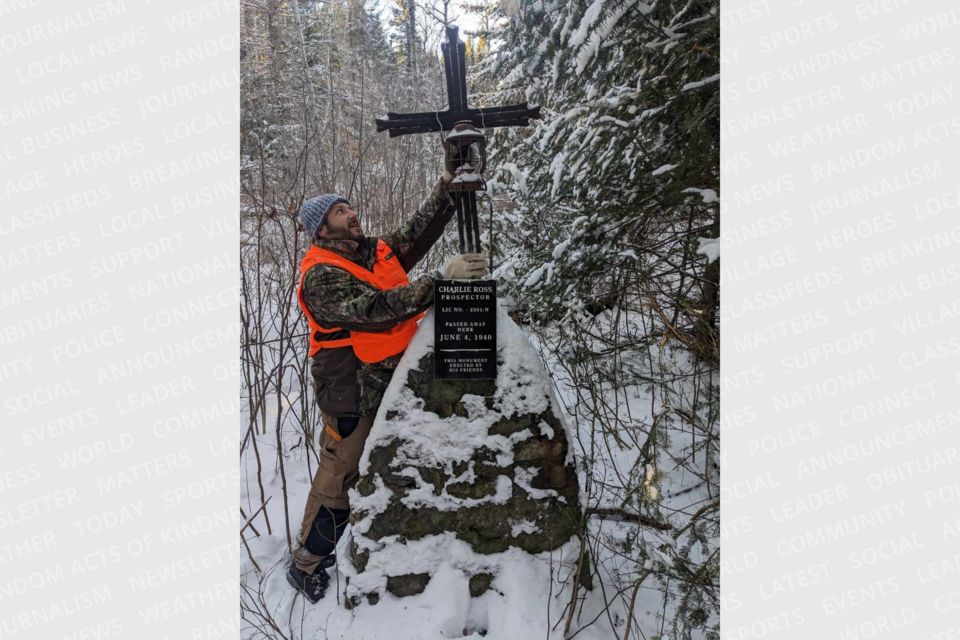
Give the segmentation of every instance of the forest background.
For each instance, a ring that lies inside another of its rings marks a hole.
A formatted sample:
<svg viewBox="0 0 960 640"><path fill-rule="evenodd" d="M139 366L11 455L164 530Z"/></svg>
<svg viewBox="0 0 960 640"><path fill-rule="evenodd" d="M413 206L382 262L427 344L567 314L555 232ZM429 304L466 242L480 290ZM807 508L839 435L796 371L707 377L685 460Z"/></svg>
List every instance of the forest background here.
<svg viewBox="0 0 960 640"><path fill-rule="evenodd" d="M499 3L487 0L242 0L241 5L241 281L243 444L243 543L274 534L290 541L300 517L292 467L305 466L305 479L315 470L317 410L313 407L304 322L296 301L297 268L308 243L295 218L302 201L322 193L340 193L351 199L369 236L397 228L440 177L443 153L441 133L390 138L375 131L374 117L385 113L438 110L446 101L439 45L445 23L459 24L467 45L470 103L479 106L526 102L542 105L542 119L525 128L488 130L487 192L479 200L484 247L491 254L504 305L540 351L575 435L578 472L587 506L581 536L594 586L588 595L573 576L559 574L541 589L565 597L549 621L560 638L599 624L616 638L719 638L720 591L719 218L719 1L702 0L525 0ZM313 637L277 621L261 567L251 555L241 574L244 637ZM436 268L458 250L454 225L418 269ZM582 614L589 597L603 600L598 616Z"/></svg>

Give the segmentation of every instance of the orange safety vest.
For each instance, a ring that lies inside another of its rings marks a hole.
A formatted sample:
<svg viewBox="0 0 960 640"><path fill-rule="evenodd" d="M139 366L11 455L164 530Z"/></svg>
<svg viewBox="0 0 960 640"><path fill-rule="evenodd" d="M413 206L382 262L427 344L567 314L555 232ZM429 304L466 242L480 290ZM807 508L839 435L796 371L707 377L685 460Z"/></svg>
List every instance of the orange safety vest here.
<svg viewBox="0 0 960 640"><path fill-rule="evenodd" d="M361 266L333 252L311 245L301 263L300 269L301 277L298 289L298 300L311 330L309 356L313 355L322 348L352 347L357 357L364 362L375 363L404 351L416 332L418 326L417 321L426 314L422 313L387 330L374 332L350 331L350 337L336 340L320 340L318 334L339 332L340 328L321 328L308 311L303 294L304 278L309 269L318 264L326 264L343 269L355 277L382 290L410 285L407 274L384 240L378 240L376 260L372 272Z"/></svg>

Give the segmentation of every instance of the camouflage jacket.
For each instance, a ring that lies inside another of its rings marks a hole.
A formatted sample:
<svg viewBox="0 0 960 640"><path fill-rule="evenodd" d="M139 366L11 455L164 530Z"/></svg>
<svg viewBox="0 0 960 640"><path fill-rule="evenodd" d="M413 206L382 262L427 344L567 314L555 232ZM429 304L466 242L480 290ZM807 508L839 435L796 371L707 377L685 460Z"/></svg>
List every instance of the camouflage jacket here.
<svg viewBox="0 0 960 640"><path fill-rule="evenodd" d="M383 291L352 276L345 270L325 264L318 264L309 269L304 278L303 292L306 305L312 317L325 329L340 328L343 333L329 334L330 339L346 338L348 331L381 332L428 309L433 303L433 281L441 275L437 272L418 277L405 286ZM351 347L320 350L313 358L311 372L314 379L316 399L322 411L333 416L369 415L376 412L402 353L376 363L367 363L356 358ZM414 214L395 232L382 238L366 237L359 242L316 238L314 243L372 271L378 239L384 240L407 273L419 262L438 239L455 212L455 203L441 180Z"/></svg>

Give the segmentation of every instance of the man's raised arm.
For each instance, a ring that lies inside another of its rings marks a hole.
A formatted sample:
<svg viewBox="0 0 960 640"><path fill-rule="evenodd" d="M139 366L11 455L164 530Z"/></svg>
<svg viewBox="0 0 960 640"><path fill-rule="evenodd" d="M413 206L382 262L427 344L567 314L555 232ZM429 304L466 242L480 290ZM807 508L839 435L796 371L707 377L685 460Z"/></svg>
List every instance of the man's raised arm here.
<svg viewBox="0 0 960 640"><path fill-rule="evenodd" d="M422 259L433 244L440 238L446 225L454 215L456 210L455 204L444 180L440 179L434 188L417 210L398 230L383 239L395 253L404 269L408 272Z"/></svg>

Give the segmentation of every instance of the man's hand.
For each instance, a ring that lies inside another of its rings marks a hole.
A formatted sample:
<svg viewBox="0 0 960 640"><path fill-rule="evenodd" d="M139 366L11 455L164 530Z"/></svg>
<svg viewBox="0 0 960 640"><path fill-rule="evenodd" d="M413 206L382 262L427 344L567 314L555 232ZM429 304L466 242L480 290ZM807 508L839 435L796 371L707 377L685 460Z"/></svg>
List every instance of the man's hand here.
<svg viewBox="0 0 960 640"><path fill-rule="evenodd" d="M450 259L446 264L444 268L444 274L447 279L479 279L488 274L486 260L483 254L476 253L474 254L464 254L458 255Z"/></svg>

